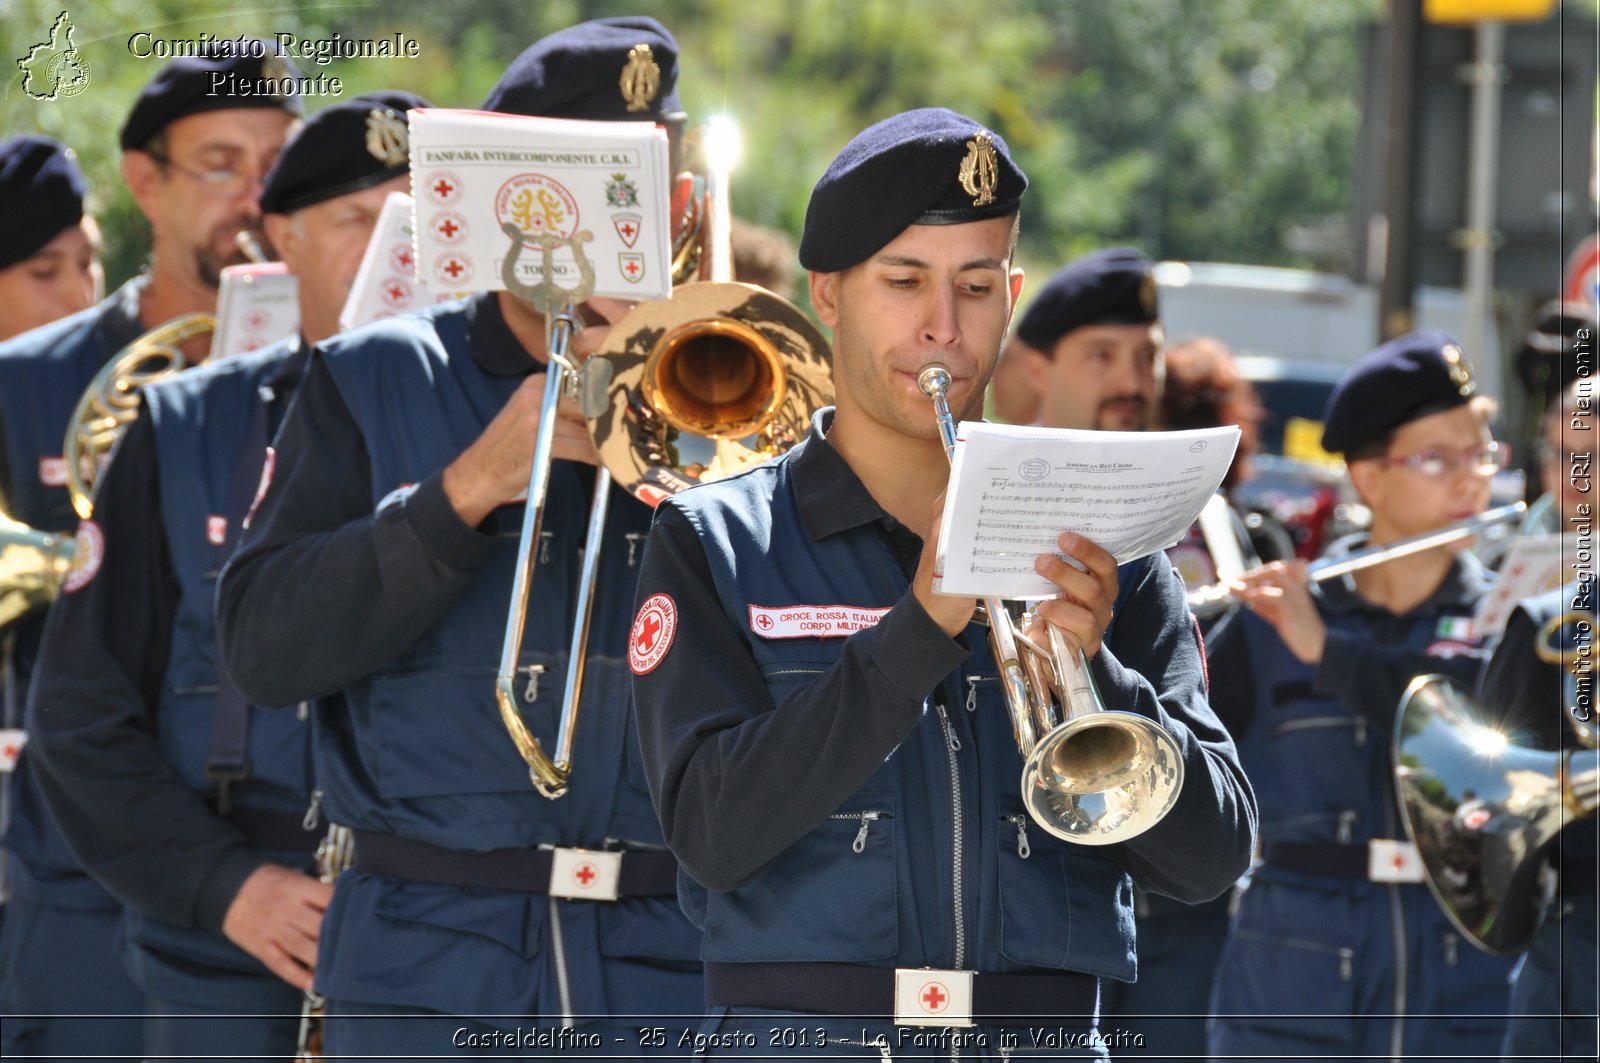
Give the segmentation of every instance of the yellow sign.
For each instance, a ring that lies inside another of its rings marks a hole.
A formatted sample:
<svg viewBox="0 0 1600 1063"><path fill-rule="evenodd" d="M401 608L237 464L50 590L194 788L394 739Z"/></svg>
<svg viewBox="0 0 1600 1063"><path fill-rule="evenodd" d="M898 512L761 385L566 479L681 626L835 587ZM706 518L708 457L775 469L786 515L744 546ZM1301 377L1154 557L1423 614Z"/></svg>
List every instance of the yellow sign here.
<svg viewBox="0 0 1600 1063"><path fill-rule="evenodd" d="M1521 22L1535 22L1545 20L1552 12L1557 0L1424 0L1423 11L1425 20L1433 23L1464 24L1486 21Z"/></svg>
<svg viewBox="0 0 1600 1063"><path fill-rule="evenodd" d="M1285 457L1321 464L1337 464L1341 459L1336 455L1324 450L1321 445L1323 426L1322 422L1300 417L1289 417L1285 424L1283 448Z"/></svg>

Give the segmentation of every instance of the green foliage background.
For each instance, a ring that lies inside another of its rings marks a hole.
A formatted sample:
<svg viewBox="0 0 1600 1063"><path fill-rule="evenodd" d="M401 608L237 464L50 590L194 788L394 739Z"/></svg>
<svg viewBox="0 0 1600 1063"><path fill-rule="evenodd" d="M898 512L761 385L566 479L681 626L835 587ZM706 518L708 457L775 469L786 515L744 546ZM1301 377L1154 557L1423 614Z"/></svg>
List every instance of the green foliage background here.
<svg viewBox="0 0 1600 1063"><path fill-rule="evenodd" d="M1361 82L1360 27L1382 14L1384 0L919 0L788 0L782 3L723 0L392 0L388 4L202 0L0 0L0 130L44 132L74 145L91 178L108 242L108 279L116 283L136 269L144 253L144 227L120 183L116 134L135 95L161 63L129 54L128 37L142 29L164 38L287 32L306 37L372 38L403 31L421 41L419 60L347 60L307 69L343 79L346 95L379 87L407 87L443 106L476 106L509 60L538 36L585 18L647 11L673 30L683 49L681 95L694 118L725 111L741 120L748 150L733 185L736 210L750 219L798 234L811 184L837 149L862 126L907 107L938 104L963 111L1000 129L1032 180L1024 221L1023 261L1043 271L1091 247L1129 241L1158 257L1341 268L1341 250L1290 238L1294 232L1338 233L1351 197ZM68 99L39 103L23 94L15 59L44 37L65 3L76 26L75 42L92 73L87 91Z"/></svg>

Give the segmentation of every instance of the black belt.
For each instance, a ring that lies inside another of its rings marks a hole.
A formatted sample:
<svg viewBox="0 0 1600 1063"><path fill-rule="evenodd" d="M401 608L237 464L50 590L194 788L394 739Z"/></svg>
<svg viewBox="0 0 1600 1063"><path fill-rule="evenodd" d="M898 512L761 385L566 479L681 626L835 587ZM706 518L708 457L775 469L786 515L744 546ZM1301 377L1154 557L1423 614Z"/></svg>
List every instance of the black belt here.
<svg viewBox="0 0 1600 1063"><path fill-rule="evenodd" d="M1369 848L1366 843L1345 845L1330 843L1284 843L1269 843L1265 848L1263 862L1272 867L1307 874L1367 880L1369 876Z"/></svg>
<svg viewBox="0 0 1600 1063"><path fill-rule="evenodd" d="M314 855L322 835L304 829L304 816L300 814L234 806L221 818L245 835L252 847L264 850L310 856Z"/></svg>
<svg viewBox="0 0 1600 1063"><path fill-rule="evenodd" d="M828 963L735 963L707 961L704 967L707 1006L745 1007L872 1018L892 1019L895 1013L895 970L890 968ZM980 973L973 975L972 1018L980 1022L1033 1017L1069 1020L1077 1017L1087 1026L1096 1019L1098 1000L1098 978L1076 972L1020 973Z"/></svg>
<svg viewBox="0 0 1600 1063"><path fill-rule="evenodd" d="M480 851L453 850L389 834L354 830L354 871L442 885L483 888L543 894L548 892L553 855L549 850L511 849ZM618 897L676 896L677 862L668 851L626 851L621 862Z"/></svg>

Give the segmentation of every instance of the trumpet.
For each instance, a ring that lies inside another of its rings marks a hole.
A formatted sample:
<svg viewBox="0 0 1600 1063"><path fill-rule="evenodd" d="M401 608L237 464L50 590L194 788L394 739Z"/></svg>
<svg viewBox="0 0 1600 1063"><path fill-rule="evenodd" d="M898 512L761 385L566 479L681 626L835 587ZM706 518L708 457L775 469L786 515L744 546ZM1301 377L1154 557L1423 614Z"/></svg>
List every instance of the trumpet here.
<svg viewBox="0 0 1600 1063"><path fill-rule="evenodd" d="M1156 723L1135 713L1106 709L1079 646L1068 644L1057 627L1044 624L1046 645L1040 646L1031 634L1017 630L1005 603L997 597L984 598L991 646L1018 746L1025 762L1021 780L1023 802L1032 820L1052 835L1078 844L1103 845L1127 841L1154 826L1171 810L1183 783L1183 766L1176 740ZM919 373L918 387L932 400L947 456L953 460L957 429L947 401L951 377L946 367L932 363Z"/></svg>
<svg viewBox="0 0 1600 1063"><path fill-rule="evenodd" d="M1474 517L1434 530L1386 544L1367 547L1339 557L1322 559L1307 566L1307 578L1316 583L1471 537L1490 527L1518 519L1528 507L1521 501L1486 511ZM1205 619L1243 604L1225 583L1218 583L1189 592L1188 603L1196 618Z"/></svg>

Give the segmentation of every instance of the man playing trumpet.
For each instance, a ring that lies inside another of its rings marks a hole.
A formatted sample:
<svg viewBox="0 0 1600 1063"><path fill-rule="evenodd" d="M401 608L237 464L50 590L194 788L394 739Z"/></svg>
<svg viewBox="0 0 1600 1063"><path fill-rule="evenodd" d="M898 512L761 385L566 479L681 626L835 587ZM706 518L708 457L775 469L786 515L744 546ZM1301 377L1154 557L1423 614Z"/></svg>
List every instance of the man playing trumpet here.
<svg viewBox="0 0 1600 1063"><path fill-rule="evenodd" d="M760 1042L759 1053L888 1052L909 1045L913 1024L980 1027L922 1043L993 1053L1027 1016L1052 1016L1053 1055L1105 1055L1094 1033L1099 978L1135 977L1130 875L1149 888L1194 901L1220 894L1246 867L1255 809L1228 738L1207 706L1201 650L1178 577L1159 553L1121 567L1096 544L1064 530L1060 556L1040 556L1037 569L1062 591L1038 612L1084 651L1106 700L1163 726L1179 746L1187 781L1170 815L1139 837L1104 849L1070 846L1031 824L1017 783L1022 764L973 602L932 590L937 509L949 473L938 422L918 377L931 363L945 367L956 416L977 413L1023 281L1013 262L1024 177L998 136L953 111L928 109L899 114L860 133L831 164L812 194L800 254L818 316L833 329L837 408L820 412L806 441L772 464L664 502L647 544L630 652L646 770L668 843L684 866L680 901L706 934L708 1036L725 1045ZM795 1036L775 1047L766 1037L776 1011Z"/></svg>

